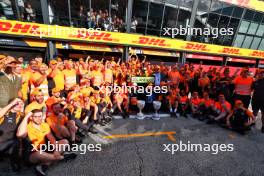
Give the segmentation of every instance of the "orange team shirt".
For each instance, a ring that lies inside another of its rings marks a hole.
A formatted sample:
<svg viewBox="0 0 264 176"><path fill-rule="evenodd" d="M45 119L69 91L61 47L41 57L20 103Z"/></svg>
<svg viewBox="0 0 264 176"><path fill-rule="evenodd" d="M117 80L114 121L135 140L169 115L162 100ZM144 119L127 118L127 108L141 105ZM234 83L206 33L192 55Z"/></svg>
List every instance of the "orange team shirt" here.
<svg viewBox="0 0 264 176"><path fill-rule="evenodd" d="M251 95L251 87L254 81L254 78L252 77L242 78L241 76L237 76L239 77L236 77L234 81L235 87L235 93L239 95Z"/></svg>
<svg viewBox="0 0 264 176"><path fill-rule="evenodd" d="M59 91L64 90L65 83L64 76L64 72L58 69L57 70L55 76L54 75L53 79L55 83L55 88L59 90ZM48 71L50 74L52 70L49 68Z"/></svg>
<svg viewBox="0 0 264 176"><path fill-rule="evenodd" d="M181 74L179 74L179 80L182 84L185 80L185 77Z"/></svg>
<svg viewBox="0 0 264 176"><path fill-rule="evenodd" d="M63 75L64 73L65 89L68 90L73 86L76 85L77 81L76 83L76 78L77 74L75 69L71 69L71 70L66 69L62 71Z"/></svg>
<svg viewBox="0 0 264 176"><path fill-rule="evenodd" d="M207 78L200 78L199 80L199 84L201 87L205 87L209 85L210 84L210 80L207 76Z"/></svg>
<svg viewBox="0 0 264 176"><path fill-rule="evenodd" d="M90 97L91 93L95 90L91 87L84 87L86 88L81 88L80 93L81 91L82 96L86 97Z"/></svg>
<svg viewBox="0 0 264 176"><path fill-rule="evenodd" d="M188 72L190 73L190 78L194 78L195 72L193 71Z"/></svg>
<svg viewBox="0 0 264 176"><path fill-rule="evenodd" d="M189 100L188 97L189 96L184 95L186 96L181 96L180 99L180 104L187 104L188 100Z"/></svg>
<svg viewBox="0 0 264 176"><path fill-rule="evenodd" d="M215 106L215 108L221 112L225 112L225 109L223 108L221 103L220 102L216 102L214 106ZM232 106L231 105L230 103L226 101L225 104L228 110L230 111Z"/></svg>
<svg viewBox="0 0 264 176"><path fill-rule="evenodd" d="M58 117L54 114L50 114L46 119L46 121L52 129L53 130L54 130L54 126L61 125L59 126L64 126L67 122L68 121L68 117L64 115L62 116L64 117Z"/></svg>
<svg viewBox="0 0 264 176"><path fill-rule="evenodd" d="M177 84L178 83L180 79L180 75L178 71L172 72L173 71L169 72L168 77L169 75L169 79L172 83Z"/></svg>
<svg viewBox="0 0 264 176"><path fill-rule="evenodd" d="M214 105L214 100L212 99L204 100L206 99L201 99L201 104L202 102L205 106L206 107L210 107L213 103Z"/></svg>
<svg viewBox="0 0 264 176"><path fill-rule="evenodd" d="M93 82L93 86L100 86L103 82L103 75L101 71L97 70L98 71L94 71L92 72Z"/></svg>
<svg viewBox="0 0 264 176"><path fill-rule="evenodd" d="M31 88L31 92L35 89L33 88L37 88L39 89L43 92L44 96L44 100L46 101L47 100L49 96L48 89L48 81L46 77L42 83L40 83L42 84L36 87L34 84L37 80L41 78L43 76L38 72L34 72L36 73L33 73L30 79Z"/></svg>
<svg viewBox="0 0 264 176"><path fill-rule="evenodd" d="M40 148L40 144L45 144L46 141L45 140L46 136L51 132L50 127L48 124L48 123L43 122L40 126L40 128L38 128L34 127L33 122L29 122L29 124L27 126L28 135L29 139L34 146L34 147L38 149Z"/></svg>
<svg viewBox="0 0 264 176"><path fill-rule="evenodd" d="M92 96L90 99L92 103L97 104L99 104L101 102L101 98L99 97L95 98L97 97Z"/></svg>
<svg viewBox="0 0 264 176"><path fill-rule="evenodd" d="M170 92L170 96L169 94L168 98L171 102L176 100L179 92L181 91L177 88L178 89L172 89Z"/></svg>
<svg viewBox="0 0 264 176"><path fill-rule="evenodd" d="M199 106L201 102L201 99L199 98L194 98L196 99L192 98L191 101L192 104L196 106Z"/></svg>
<svg viewBox="0 0 264 176"><path fill-rule="evenodd" d="M104 78L105 82L112 83L113 81L113 71L110 69L106 69L104 74Z"/></svg>

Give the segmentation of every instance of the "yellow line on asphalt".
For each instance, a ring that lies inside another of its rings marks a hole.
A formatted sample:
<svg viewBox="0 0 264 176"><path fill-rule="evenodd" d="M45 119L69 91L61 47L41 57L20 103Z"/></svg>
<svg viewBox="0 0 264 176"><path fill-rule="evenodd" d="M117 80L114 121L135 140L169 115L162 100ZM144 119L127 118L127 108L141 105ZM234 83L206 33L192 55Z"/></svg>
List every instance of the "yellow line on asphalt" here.
<svg viewBox="0 0 264 176"><path fill-rule="evenodd" d="M169 131L167 132L150 132L146 133L130 134L116 134L108 136L104 136L103 138L108 139L123 138L141 137L157 136L166 135L167 135L168 139L172 141L176 141L175 137L173 135L177 133L174 131Z"/></svg>

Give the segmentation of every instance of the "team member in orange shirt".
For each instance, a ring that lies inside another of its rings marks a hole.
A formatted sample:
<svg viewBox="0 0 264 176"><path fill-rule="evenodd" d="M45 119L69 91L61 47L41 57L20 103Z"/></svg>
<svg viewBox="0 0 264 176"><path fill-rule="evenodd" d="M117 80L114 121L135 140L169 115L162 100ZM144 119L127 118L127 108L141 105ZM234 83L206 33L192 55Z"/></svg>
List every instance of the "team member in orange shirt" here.
<svg viewBox="0 0 264 176"><path fill-rule="evenodd" d="M35 60L31 60L29 64L29 67L25 69L23 69L21 74L22 80L22 87L21 89L22 97L25 102L29 99L28 94L29 94L30 82L30 78L32 77L33 73L37 71L38 69L37 62Z"/></svg>
<svg viewBox="0 0 264 176"><path fill-rule="evenodd" d="M46 138L47 138L49 142L55 146L56 145L67 145L68 143L69 142L65 139L61 139L63 140L56 141L55 137L52 134L49 125L43 121L43 110L39 109L34 109L34 110L26 115L19 126L17 132L16 136L19 138L24 138L28 137L32 144L33 148L25 151L25 156L27 156L26 161L33 164L37 164L36 168L35 169L39 175L46 175L44 170L43 169L43 165L47 166L60 160L65 159L72 159L76 158L77 155L73 153L65 153L65 151L61 151L57 148L56 148L52 151L40 151L40 147L42 149L41 145L47 144L46 143Z"/></svg>
<svg viewBox="0 0 264 176"><path fill-rule="evenodd" d="M99 87L103 84L104 80L104 76L102 72L100 67L97 65L96 66L95 64L94 69L91 74L92 78L92 83L93 87Z"/></svg>
<svg viewBox="0 0 264 176"><path fill-rule="evenodd" d="M113 110L115 110L117 108L123 117L123 118L127 118L129 117L128 113L129 107L129 100L128 93L122 90L120 91L118 91L113 97ZM124 84L125 83L121 84L124 85Z"/></svg>
<svg viewBox="0 0 264 176"><path fill-rule="evenodd" d="M38 71L34 72L30 79L31 88L31 92L34 88L40 88L43 93L44 97L44 101L46 101L47 100L49 96L48 87L47 72L48 68L47 65L43 64L41 64L38 69Z"/></svg>
<svg viewBox="0 0 264 176"><path fill-rule="evenodd" d="M209 116L211 111L211 107L214 103L214 100L210 98L208 92L204 92L203 95L203 99L202 97L201 102L199 107L200 115L199 120L203 120L202 121L209 118L207 117Z"/></svg>
<svg viewBox="0 0 264 176"><path fill-rule="evenodd" d="M209 119L207 122L208 124L216 122L224 124L226 123L226 119L227 117L231 112L231 105L230 103L226 101L225 96L222 94L220 94L219 97L219 101L217 102L215 102L215 104L211 106L212 110L210 115L209 116L208 115Z"/></svg>
<svg viewBox="0 0 264 176"><path fill-rule="evenodd" d="M63 70L65 85L65 90L66 94L67 94L71 87L77 84L77 73L73 66L73 63L70 59L69 61L65 61L65 69Z"/></svg>
<svg viewBox="0 0 264 176"><path fill-rule="evenodd" d="M60 139L69 139L71 143L72 142L76 142L76 134L77 128L74 121L73 120L69 120L68 117L63 114L63 110L62 106L64 106L58 102L56 103L55 103L51 106L52 110L52 114L49 114L49 116L47 116L46 121L49 125L57 138Z"/></svg>
<svg viewBox="0 0 264 176"><path fill-rule="evenodd" d="M237 76L233 81L234 86L235 84L235 88L234 101L237 100L241 100L243 103L245 108L248 108L251 100L252 84L253 86L254 78L249 76L248 77L249 71L248 69L243 69L240 76Z"/></svg>
<svg viewBox="0 0 264 176"><path fill-rule="evenodd" d="M179 100L179 96L180 90L178 87L178 85L172 85L169 91L169 93L167 97L168 99L170 113L171 117L175 117L176 118L178 117L176 113L177 113L178 104Z"/></svg>
<svg viewBox="0 0 264 176"><path fill-rule="evenodd" d="M186 118L187 118L187 114L191 112L190 109L190 101L187 95L186 94L185 90L181 90L180 92L179 101L178 107L178 111L180 114L180 115L185 117Z"/></svg>
<svg viewBox="0 0 264 176"><path fill-rule="evenodd" d="M62 99L60 96L60 90L56 88L53 88L52 91L52 96L48 98L48 100L46 102L47 109L47 113L48 115L52 113L52 107L51 109L52 104L53 104L57 102L62 102L66 99L63 97ZM65 104L67 103L65 102L64 102Z"/></svg>
<svg viewBox="0 0 264 176"><path fill-rule="evenodd" d="M177 66L173 66L171 71L169 71L168 76L170 82L171 80L172 84L178 84L180 80L180 76L179 72L177 68Z"/></svg>
<svg viewBox="0 0 264 176"><path fill-rule="evenodd" d="M204 94L202 93L206 91L207 92L209 91L210 83L210 79L208 77L206 72L203 72L202 75L202 77L198 80L199 94L201 96Z"/></svg>
<svg viewBox="0 0 264 176"><path fill-rule="evenodd" d="M192 96L190 100L191 111L194 118L198 118L199 114L199 105L200 107L201 100L198 95L198 92L193 92Z"/></svg>
<svg viewBox="0 0 264 176"><path fill-rule="evenodd" d="M40 89L36 88L36 90L35 88L31 94L32 98L33 96L33 101L28 105L26 106L25 110L25 114L27 114L33 110L36 109L43 109L43 114L45 120L45 118L47 109L46 106L44 99L44 95L42 91Z"/></svg>
<svg viewBox="0 0 264 176"><path fill-rule="evenodd" d="M113 83L113 70L110 62L107 62L104 70L104 81L109 84L112 85Z"/></svg>
<svg viewBox="0 0 264 176"><path fill-rule="evenodd" d="M60 91L61 96L65 96L64 95L65 77L63 70L63 65L61 64L57 64L59 63L55 60L51 60L49 66L50 68L48 70L48 79L53 80L51 81L50 82L54 81L52 82L54 83L53 87L49 87L49 89L56 88L56 90Z"/></svg>

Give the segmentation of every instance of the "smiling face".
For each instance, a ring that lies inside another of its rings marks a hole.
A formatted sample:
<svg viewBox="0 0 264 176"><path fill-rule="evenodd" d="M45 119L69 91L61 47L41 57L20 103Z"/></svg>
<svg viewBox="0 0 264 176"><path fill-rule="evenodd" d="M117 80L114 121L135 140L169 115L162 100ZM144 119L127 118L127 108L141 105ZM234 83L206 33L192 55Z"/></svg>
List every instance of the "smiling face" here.
<svg viewBox="0 0 264 176"><path fill-rule="evenodd" d="M32 118L32 122L37 125L41 125L43 118L43 113L38 111L38 112L33 113Z"/></svg>
<svg viewBox="0 0 264 176"><path fill-rule="evenodd" d="M43 103L44 99L44 97L43 93L39 93L39 94L35 96L35 100L40 104Z"/></svg>

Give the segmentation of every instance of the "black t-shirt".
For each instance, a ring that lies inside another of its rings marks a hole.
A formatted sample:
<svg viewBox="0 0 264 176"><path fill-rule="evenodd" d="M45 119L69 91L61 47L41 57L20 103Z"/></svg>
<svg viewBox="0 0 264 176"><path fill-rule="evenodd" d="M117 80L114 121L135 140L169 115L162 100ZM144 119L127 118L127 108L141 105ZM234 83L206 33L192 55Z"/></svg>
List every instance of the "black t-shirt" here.
<svg viewBox="0 0 264 176"><path fill-rule="evenodd" d="M264 79L260 79L256 81L255 81L252 86L252 88L254 91L253 97L256 98L260 100L264 100Z"/></svg>
<svg viewBox="0 0 264 176"><path fill-rule="evenodd" d="M4 121L0 125L1 136L0 137L0 146L1 144L1 143L5 143L6 141L13 140L15 138L17 126L16 121L17 114L15 113L9 113L8 115L4 117Z"/></svg>

